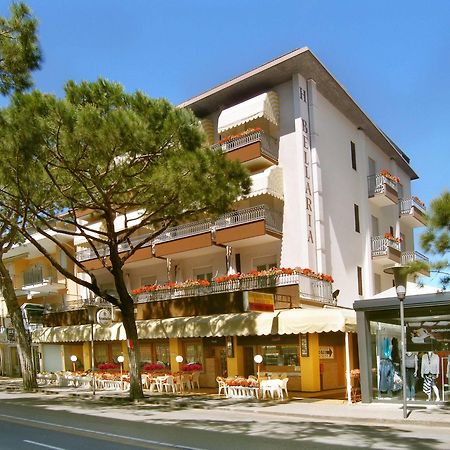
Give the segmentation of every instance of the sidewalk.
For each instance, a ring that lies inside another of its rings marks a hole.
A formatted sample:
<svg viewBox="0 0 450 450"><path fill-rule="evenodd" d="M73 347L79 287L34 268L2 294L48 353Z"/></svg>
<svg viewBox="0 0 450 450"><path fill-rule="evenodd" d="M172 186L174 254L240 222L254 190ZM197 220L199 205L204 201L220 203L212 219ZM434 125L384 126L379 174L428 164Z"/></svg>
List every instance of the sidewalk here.
<svg viewBox="0 0 450 450"><path fill-rule="evenodd" d="M138 414L142 413L143 407L148 406L151 410L153 418L174 416L181 417L202 412L206 414L216 414L231 412L249 415L259 419L266 417L271 420L283 421L287 418L303 421L351 423L350 424L395 426L406 424L430 427L439 427L450 428L450 404L433 404L419 403L408 406L409 419L403 419L402 404L395 403L350 404L342 400L320 399L293 397L286 401L246 399L228 399L218 395L212 390L205 392L201 389L195 392L182 395L146 393L146 398L131 404L128 400L128 392L113 391L98 391L94 398L91 391L79 388L50 386L40 387L37 393L24 393L21 389L21 379L0 378L0 391L8 392L8 397L20 397L46 399L50 402L54 399L72 401L76 399L82 400L85 409L91 401L90 414L97 415L99 403L103 406L102 411L109 407L116 418L127 420L139 420ZM230 413L231 421L234 416Z"/></svg>

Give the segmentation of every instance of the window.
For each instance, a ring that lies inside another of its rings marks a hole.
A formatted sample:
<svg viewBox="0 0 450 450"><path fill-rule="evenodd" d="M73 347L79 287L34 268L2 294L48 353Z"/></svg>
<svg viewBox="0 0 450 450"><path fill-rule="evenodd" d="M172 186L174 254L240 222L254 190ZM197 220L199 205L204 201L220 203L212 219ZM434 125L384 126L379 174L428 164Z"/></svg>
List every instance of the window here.
<svg viewBox="0 0 450 450"><path fill-rule="evenodd" d="M354 215L355 227L355 231L359 233L360 231L360 227L359 210L359 206L355 204L354 205Z"/></svg>
<svg viewBox="0 0 450 450"><path fill-rule="evenodd" d="M164 363L167 367L170 363L170 359L169 344L167 343L155 343L154 345L155 349L156 361L158 363Z"/></svg>
<svg viewBox="0 0 450 450"><path fill-rule="evenodd" d="M262 257L253 259L253 268L257 270L258 271L269 270L270 268L277 267L276 256L274 255L272 256Z"/></svg>
<svg viewBox="0 0 450 450"><path fill-rule="evenodd" d="M193 342L185 343L185 361L187 364L190 363L198 363L202 364L203 360L203 349L201 341L197 341L199 342Z"/></svg>
<svg viewBox="0 0 450 450"><path fill-rule="evenodd" d="M156 284L156 276L143 276L145 277L141 277L141 282L140 286L151 286L155 284Z"/></svg>
<svg viewBox="0 0 450 450"><path fill-rule="evenodd" d="M362 274L362 268L358 266L357 269L357 275L358 291L358 295L362 296L363 294Z"/></svg>
<svg viewBox="0 0 450 450"><path fill-rule="evenodd" d="M298 346L276 345L271 345L269 346L262 346L261 351L263 358L263 364L266 369L269 366L300 366L298 352Z"/></svg>
<svg viewBox="0 0 450 450"><path fill-rule="evenodd" d="M239 273L241 273L241 258L239 253L238 252L235 256L236 267L236 271Z"/></svg>
<svg viewBox="0 0 450 450"><path fill-rule="evenodd" d="M380 235L379 230L379 223L378 218L372 215L371 218L372 236L378 236Z"/></svg>
<svg viewBox="0 0 450 450"><path fill-rule="evenodd" d="M368 175L370 176L374 176L376 173L376 165L375 161L371 158L369 156L368 161Z"/></svg>
<svg viewBox="0 0 450 450"><path fill-rule="evenodd" d="M352 167L355 171L357 170L356 159L356 147L354 142L352 140L351 143L351 159Z"/></svg>
<svg viewBox="0 0 450 450"><path fill-rule="evenodd" d="M193 270L194 278L198 280L206 280L211 281L212 279L212 267L210 266L205 266L207 267L203 267L195 268Z"/></svg>

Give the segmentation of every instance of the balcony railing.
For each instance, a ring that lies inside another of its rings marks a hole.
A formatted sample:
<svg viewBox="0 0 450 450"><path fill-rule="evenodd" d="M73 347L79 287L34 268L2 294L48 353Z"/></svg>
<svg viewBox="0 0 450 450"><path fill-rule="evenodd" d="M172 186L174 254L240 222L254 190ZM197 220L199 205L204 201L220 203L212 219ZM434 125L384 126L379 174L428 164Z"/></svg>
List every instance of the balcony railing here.
<svg viewBox="0 0 450 450"><path fill-rule="evenodd" d="M61 312L78 310L86 308L89 305L94 305L100 308L108 307L112 307L112 304L104 300L95 300L87 298L82 298L78 296L73 296L69 299L65 299L64 303L58 304L45 304L45 313Z"/></svg>
<svg viewBox="0 0 450 450"><path fill-rule="evenodd" d="M415 207L424 214L426 214L426 208L424 204L419 201L416 197L409 197L411 198L401 199L400 202L400 213L403 214L410 214L412 207Z"/></svg>
<svg viewBox="0 0 450 450"><path fill-rule="evenodd" d="M45 284L56 283L57 281L57 271L51 268L38 266L39 267L34 267L27 270L23 272L23 287Z"/></svg>
<svg viewBox="0 0 450 450"><path fill-rule="evenodd" d="M368 188L369 196L372 196L376 194L382 194L384 191L384 185L386 184L396 191L397 191L397 183L394 181L388 178L383 175L377 174L379 175L372 175L368 176Z"/></svg>
<svg viewBox="0 0 450 450"><path fill-rule="evenodd" d="M238 149L256 142L261 142L261 154L270 158L274 160L278 160L278 144L277 140L267 135L261 131L256 131L246 135L233 138L223 143L217 143L212 146L212 149L217 151L220 150L224 152L229 152Z"/></svg>
<svg viewBox="0 0 450 450"><path fill-rule="evenodd" d="M419 262L429 263L429 258L419 252L415 251L409 251L407 252L402 252L401 259L401 263L402 265L406 265L410 263L418 261Z"/></svg>
<svg viewBox="0 0 450 450"><path fill-rule="evenodd" d="M154 291L142 293L135 296L135 302L140 303L162 301L179 298L204 296L209 295L261 289L295 285L299 285L300 298L325 304L333 304L332 289L330 281L320 280L300 274L282 274L273 276L261 277L252 277L227 281L219 283L213 282L208 286L193 286L185 288L173 289L159 289Z"/></svg>
<svg viewBox="0 0 450 450"><path fill-rule="evenodd" d="M199 234L206 233L210 231L213 225L212 221L207 220L191 223L189 223L170 228L156 238L153 242L155 244L188 237L193 236Z"/></svg>
<svg viewBox="0 0 450 450"><path fill-rule="evenodd" d="M245 209L230 212L220 217L215 223L215 229L222 229L238 225L241 225L261 220L265 220L266 224L266 228L272 231L279 232L281 233L282 229L282 214L274 211L265 205L259 205Z"/></svg>
<svg viewBox="0 0 450 450"><path fill-rule="evenodd" d="M381 236L372 237L371 243L372 253L372 257L386 255L388 248L389 247L393 248L399 251L401 250L401 243L385 238Z"/></svg>
<svg viewBox="0 0 450 450"><path fill-rule="evenodd" d="M144 246L150 246L156 244L214 231L215 230L262 220L266 220L266 229L276 232L282 233L282 214L272 210L266 205L259 205L257 206L228 213L222 216L215 222L208 220L185 224L168 229L154 240L149 242ZM76 257L79 262L97 258L93 249L90 248L81 250L76 253ZM97 250L100 257L105 257L109 255L109 248L101 248ZM132 239L130 243L138 243L145 239L149 235L141 235ZM131 248L128 243L124 243L119 245L119 251L127 251Z"/></svg>

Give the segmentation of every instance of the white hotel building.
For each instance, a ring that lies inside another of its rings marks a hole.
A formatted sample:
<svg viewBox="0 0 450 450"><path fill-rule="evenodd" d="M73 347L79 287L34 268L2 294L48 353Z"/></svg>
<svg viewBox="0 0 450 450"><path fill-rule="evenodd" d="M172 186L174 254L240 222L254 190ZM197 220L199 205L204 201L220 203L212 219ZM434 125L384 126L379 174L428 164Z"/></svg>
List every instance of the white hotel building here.
<svg viewBox="0 0 450 450"><path fill-rule="evenodd" d="M347 332L355 330L354 316L348 310L356 299L368 298L392 286L392 276L383 273L383 268L398 262L407 262L423 256L414 251L413 229L424 224L424 205L411 193L411 181L417 178L408 158L368 117L308 48L303 48L287 54L186 101L179 106L191 108L200 120L212 146L229 158L240 161L250 170L253 183L250 195L237 201L233 211L216 220L183 225L168 231L149 246L138 251L125 267L131 292L149 285L193 279L208 279L211 286L141 292L136 295L136 313L144 361L162 361L176 368L175 355L182 354L186 361L202 363L201 385L214 388L216 375L248 375L256 371L252 357L259 352L264 356L261 372L288 373L291 390L316 391L345 387L345 368L358 366L355 340ZM90 367L89 348L84 328L86 320L73 305L63 299L59 311L46 314L44 332L33 338L44 354L55 355L55 345L61 350L61 362L51 362L51 368L70 368L69 354L76 354L86 368ZM96 343L100 362L114 359L126 349L124 333L115 330L108 338L104 330ZM100 263L80 240L76 256L98 272L97 278L107 286L111 283ZM295 269L270 277L256 276L236 281L214 282L214 278L267 270L273 267ZM81 331L65 335L59 331L69 325ZM161 328L164 321L171 321L171 333L165 334ZM87 294L79 290L81 311Z"/></svg>

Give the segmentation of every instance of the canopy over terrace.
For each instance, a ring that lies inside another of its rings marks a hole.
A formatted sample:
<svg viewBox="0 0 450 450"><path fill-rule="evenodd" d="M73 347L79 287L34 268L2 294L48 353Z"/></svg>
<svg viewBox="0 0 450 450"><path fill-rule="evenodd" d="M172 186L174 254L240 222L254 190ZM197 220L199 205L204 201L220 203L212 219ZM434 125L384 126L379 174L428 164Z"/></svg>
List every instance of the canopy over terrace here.
<svg viewBox="0 0 450 450"><path fill-rule="evenodd" d="M266 335L275 334L275 335L332 332L356 332L356 316L353 310L333 308L322 308L320 309L294 309L271 312L256 312L162 319L157 319L137 321L138 337L144 339L184 338L203 337ZM34 331L31 339L36 343L86 342L90 340L90 325L48 327ZM98 341L117 340L126 340L125 329L121 323L116 323L110 326L104 327L94 324L94 340Z"/></svg>

